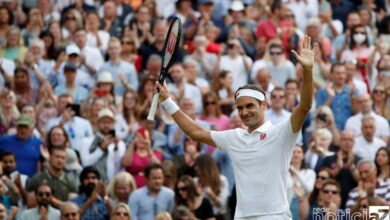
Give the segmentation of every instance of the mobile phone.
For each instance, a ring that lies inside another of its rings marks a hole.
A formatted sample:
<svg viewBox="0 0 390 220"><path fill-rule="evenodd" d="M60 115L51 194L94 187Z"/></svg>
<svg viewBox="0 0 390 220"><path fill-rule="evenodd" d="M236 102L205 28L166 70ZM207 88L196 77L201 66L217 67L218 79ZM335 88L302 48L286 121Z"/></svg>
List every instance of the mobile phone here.
<svg viewBox="0 0 390 220"><path fill-rule="evenodd" d="M69 108L74 112L76 116L79 116L80 114L80 105L78 104L69 104L71 103L67 104L66 108L68 109Z"/></svg>
<svg viewBox="0 0 390 220"><path fill-rule="evenodd" d="M106 90L97 88L94 92L94 95L99 97L103 97L107 95L108 93L108 91Z"/></svg>
<svg viewBox="0 0 390 220"><path fill-rule="evenodd" d="M109 136L110 134L113 138L114 137L116 136L116 132L115 129L111 129L109 132Z"/></svg>

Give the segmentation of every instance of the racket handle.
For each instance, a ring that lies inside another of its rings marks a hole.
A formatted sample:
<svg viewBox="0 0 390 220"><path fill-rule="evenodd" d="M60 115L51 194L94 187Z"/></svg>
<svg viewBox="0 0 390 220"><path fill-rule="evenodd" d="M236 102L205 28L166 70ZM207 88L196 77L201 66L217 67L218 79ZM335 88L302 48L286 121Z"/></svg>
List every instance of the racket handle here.
<svg viewBox="0 0 390 220"><path fill-rule="evenodd" d="M147 117L147 119L152 121L153 119L154 121L155 114L157 109L159 98L159 93L156 93L153 97L150 110L149 113Z"/></svg>

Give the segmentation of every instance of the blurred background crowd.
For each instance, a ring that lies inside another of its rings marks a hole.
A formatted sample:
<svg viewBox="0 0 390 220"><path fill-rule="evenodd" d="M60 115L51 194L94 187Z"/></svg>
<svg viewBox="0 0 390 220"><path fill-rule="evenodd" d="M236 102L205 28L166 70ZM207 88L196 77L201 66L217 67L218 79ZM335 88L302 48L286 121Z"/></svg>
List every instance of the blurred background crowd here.
<svg viewBox="0 0 390 220"><path fill-rule="evenodd" d="M297 50L299 39L306 35L318 44L313 71L315 90L313 105L294 148L287 185L290 208L294 220L301 220L338 213L360 213L370 205L390 205L390 153L389 146L390 128L390 0L116 0L0 0L0 219L116 219L152 220L189 219L228 220L234 216L235 200L235 181L230 159L226 153L188 138L165 111L158 109L155 121L147 121L147 117L154 90L154 85L162 65L162 52L168 27L174 16L182 20L181 45L175 56L167 81L170 93L183 111L206 128L220 130L243 127L234 105L234 93L237 88L248 83L259 84L266 93L267 103L266 118L274 124L287 120L300 99L300 88L302 81L302 68L294 59L290 51Z"/></svg>

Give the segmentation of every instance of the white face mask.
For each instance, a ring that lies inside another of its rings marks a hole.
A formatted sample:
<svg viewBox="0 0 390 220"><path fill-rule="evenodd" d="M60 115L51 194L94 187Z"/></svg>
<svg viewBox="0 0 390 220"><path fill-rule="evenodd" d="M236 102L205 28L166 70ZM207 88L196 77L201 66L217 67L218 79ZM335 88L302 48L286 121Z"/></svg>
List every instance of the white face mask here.
<svg viewBox="0 0 390 220"><path fill-rule="evenodd" d="M354 41L358 44L362 44L366 39L366 36L364 34L356 33L358 34L354 34L353 37Z"/></svg>

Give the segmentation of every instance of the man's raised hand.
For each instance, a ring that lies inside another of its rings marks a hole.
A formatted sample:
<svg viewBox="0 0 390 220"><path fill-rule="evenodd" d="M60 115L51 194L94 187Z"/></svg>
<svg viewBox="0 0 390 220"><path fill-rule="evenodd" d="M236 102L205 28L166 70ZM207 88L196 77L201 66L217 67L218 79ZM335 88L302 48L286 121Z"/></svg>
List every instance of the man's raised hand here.
<svg viewBox="0 0 390 220"><path fill-rule="evenodd" d="M313 67L314 63L314 54L315 48L312 48L311 43L311 37L305 35L303 39L300 39L299 44L299 55L296 51L292 50L293 53L297 61L301 64L304 69L310 69ZM313 46L316 47L318 46L317 43Z"/></svg>

